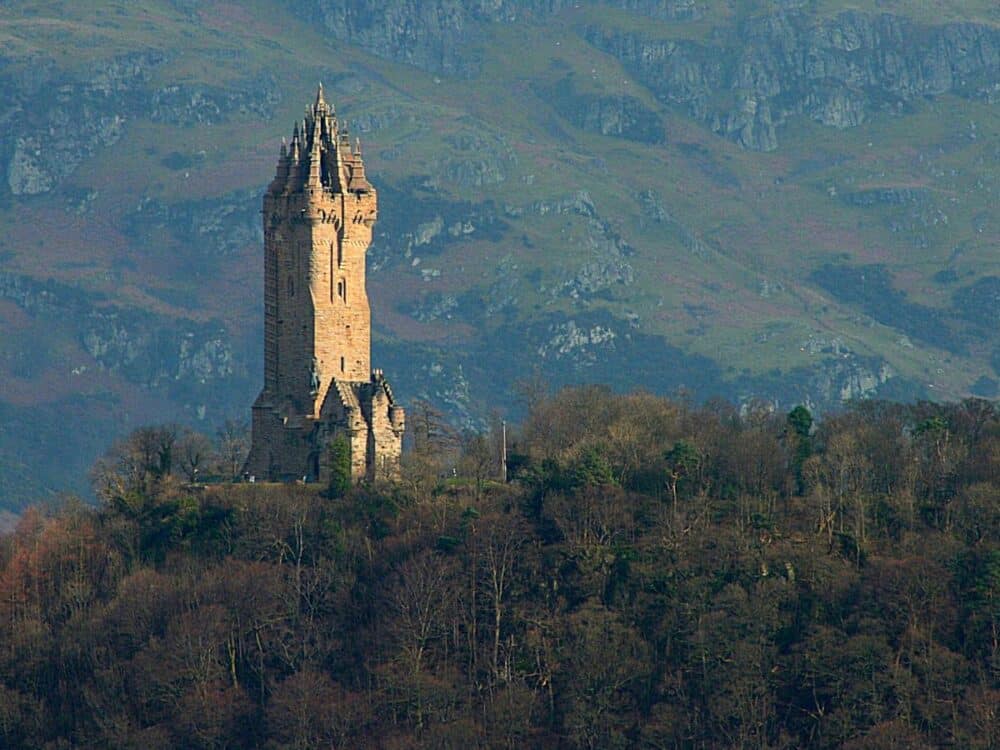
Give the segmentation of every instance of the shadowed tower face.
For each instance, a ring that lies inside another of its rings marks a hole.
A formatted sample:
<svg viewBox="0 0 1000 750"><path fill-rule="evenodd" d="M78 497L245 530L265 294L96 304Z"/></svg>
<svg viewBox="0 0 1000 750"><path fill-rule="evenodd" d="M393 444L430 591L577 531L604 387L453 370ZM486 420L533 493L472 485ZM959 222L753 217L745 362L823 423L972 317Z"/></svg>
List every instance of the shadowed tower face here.
<svg viewBox="0 0 1000 750"><path fill-rule="evenodd" d="M277 172L262 201L265 245L265 385L254 407L253 442L246 470L259 477L307 477L322 479L327 441L340 432L351 444L355 479L396 472L404 417L381 373L371 369L370 309L365 284L366 255L377 214L377 193L366 178L359 142L353 146L320 88L315 101L294 128L290 144L282 146Z"/></svg>

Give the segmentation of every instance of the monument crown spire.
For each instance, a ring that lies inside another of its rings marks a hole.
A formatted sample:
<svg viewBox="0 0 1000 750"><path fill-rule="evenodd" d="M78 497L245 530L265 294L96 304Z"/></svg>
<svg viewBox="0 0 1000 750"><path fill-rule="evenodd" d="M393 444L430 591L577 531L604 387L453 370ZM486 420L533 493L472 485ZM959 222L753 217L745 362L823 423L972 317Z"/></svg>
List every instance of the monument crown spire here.
<svg viewBox="0 0 1000 750"><path fill-rule="evenodd" d="M353 146L345 124L334 115L334 107L326 101L323 86L319 84L313 105L306 108L306 117L294 123L288 153L291 166L288 171L279 163L273 189L295 193L306 189L314 191L322 189L334 194L375 192L365 173L360 140L356 140Z"/></svg>

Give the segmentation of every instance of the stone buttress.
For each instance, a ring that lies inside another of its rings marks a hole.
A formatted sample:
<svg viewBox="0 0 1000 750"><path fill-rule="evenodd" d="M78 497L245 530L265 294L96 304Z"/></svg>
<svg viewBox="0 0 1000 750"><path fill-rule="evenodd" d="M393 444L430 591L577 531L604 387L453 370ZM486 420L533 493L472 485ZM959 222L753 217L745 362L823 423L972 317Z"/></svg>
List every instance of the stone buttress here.
<svg viewBox="0 0 1000 750"><path fill-rule="evenodd" d="M366 177L359 143L353 147L320 88L315 103L295 126L290 144L282 144L276 175L263 198L263 220L265 243L265 339L264 386L252 409L252 445L245 472L260 479L326 481L329 475L329 442L341 434L350 444L353 479L374 481L397 475L405 422L403 409L394 402L392 391L380 370L371 370L371 318L365 283L366 255L377 214L377 193Z"/></svg>

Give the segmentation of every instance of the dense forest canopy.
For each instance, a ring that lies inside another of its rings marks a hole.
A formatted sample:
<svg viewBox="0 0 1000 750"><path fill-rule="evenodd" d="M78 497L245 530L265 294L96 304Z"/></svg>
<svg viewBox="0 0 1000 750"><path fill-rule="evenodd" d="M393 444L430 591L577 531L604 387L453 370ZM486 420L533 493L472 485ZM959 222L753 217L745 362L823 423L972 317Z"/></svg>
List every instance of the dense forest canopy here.
<svg viewBox="0 0 1000 750"><path fill-rule="evenodd" d="M645 394L617 395L600 387L531 395L530 410L511 447L509 484L499 483L495 434L457 436L429 404L410 410L415 441L402 483L384 488L192 483L192 458L204 444L163 427L139 431L94 467L99 507L70 502L55 511L30 510L0 543L0 746L12 748L403 748L408 747L735 748L996 748L1000 735L1000 414L992 404L975 399L952 405L863 402L816 425L803 407L781 416L762 408L739 414L723 403L694 407Z"/></svg>

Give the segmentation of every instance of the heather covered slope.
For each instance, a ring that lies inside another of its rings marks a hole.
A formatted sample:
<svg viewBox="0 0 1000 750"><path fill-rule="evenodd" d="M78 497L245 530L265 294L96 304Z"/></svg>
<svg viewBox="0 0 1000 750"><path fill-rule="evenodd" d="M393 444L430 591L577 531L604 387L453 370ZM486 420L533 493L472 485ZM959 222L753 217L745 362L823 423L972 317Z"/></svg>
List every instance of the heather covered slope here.
<svg viewBox="0 0 1000 750"><path fill-rule="evenodd" d="M851 396L995 396L1000 363L997 186L1000 20L992 3L952 1L927 12L925 3L625 2L389 2L307 0L290 13L281 3L143 2L18 2L0 9L2 117L0 207L0 491L7 506L73 482L113 437L142 422L167 419L212 424L245 413L260 383L261 251L258 196L273 173L279 143L321 80L362 144L383 208L370 264L377 362L391 377L402 401L425 396L471 425L512 402L510 384L536 370L553 383L590 380L668 392L682 386L697 395L832 406Z"/></svg>

